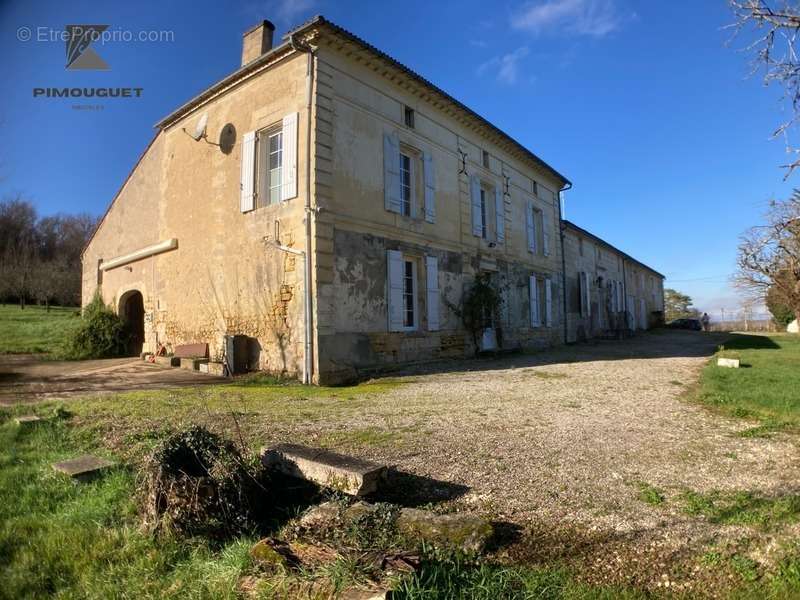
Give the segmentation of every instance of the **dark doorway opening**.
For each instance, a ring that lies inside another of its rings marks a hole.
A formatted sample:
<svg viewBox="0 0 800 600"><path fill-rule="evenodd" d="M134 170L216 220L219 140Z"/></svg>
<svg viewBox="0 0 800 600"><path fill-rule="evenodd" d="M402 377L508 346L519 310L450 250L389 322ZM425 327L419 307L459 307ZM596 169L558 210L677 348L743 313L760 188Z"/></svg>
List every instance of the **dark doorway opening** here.
<svg viewBox="0 0 800 600"><path fill-rule="evenodd" d="M128 355L137 356L141 354L144 342L144 314L143 297L141 293L135 289L124 294L120 300L120 306L119 313L124 321L131 336L128 346Z"/></svg>

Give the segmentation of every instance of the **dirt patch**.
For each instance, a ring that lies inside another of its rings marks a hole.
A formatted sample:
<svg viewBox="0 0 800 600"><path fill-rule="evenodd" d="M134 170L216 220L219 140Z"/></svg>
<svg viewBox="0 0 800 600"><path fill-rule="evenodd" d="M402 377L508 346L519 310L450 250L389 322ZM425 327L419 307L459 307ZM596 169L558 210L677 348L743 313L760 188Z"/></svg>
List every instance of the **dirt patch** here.
<svg viewBox="0 0 800 600"><path fill-rule="evenodd" d="M146 363L137 358L126 358L80 361L50 361L36 355L0 355L0 406L8 406L21 403L31 403L47 400L108 394L127 391L204 385L225 383L226 379L179 369L169 369Z"/></svg>

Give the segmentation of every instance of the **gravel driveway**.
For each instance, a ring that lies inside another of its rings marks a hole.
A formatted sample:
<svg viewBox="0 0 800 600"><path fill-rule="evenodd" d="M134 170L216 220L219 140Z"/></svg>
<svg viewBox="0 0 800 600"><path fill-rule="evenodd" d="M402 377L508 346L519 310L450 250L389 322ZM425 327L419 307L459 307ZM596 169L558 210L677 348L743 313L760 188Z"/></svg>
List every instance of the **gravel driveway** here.
<svg viewBox="0 0 800 600"><path fill-rule="evenodd" d="M526 552L547 559L572 557L578 554L595 563L598 580L625 580L654 585L669 580L674 587L689 586L696 576L679 575L686 567L681 556L694 565L701 547L749 534L731 526L715 525L685 514L677 497L684 491L751 490L765 494L798 493L799 470L796 441L785 434L768 439L738 437L735 433L753 426L746 421L721 416L682 398L725 335L677 331L641 335L631 340L588 344L535 354L449 364L436 370L412 372L399 379L407 384L376 398L358 413L332 411L323 421L272 432L278 438L295 436L395 465L415 475L465 485L470 490L453 502L536 532ZM654 507L637 498L642 482L662 489L667 501ZM364 441L353 432L389 432L394 438Z"/></svg>

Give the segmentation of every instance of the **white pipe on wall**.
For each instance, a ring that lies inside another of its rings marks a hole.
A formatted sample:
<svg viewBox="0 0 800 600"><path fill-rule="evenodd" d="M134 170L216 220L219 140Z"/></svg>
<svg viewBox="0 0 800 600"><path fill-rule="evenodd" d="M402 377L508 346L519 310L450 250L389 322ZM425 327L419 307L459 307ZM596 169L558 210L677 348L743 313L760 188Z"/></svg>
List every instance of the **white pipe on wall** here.
<svg viewBox="0 0 800 600"><path fill-rule="evenodd" d="M100 266L100 270L105 271L137 261L148 257L178 248L178 242L177 238L172 238L150 246L145 247L128 254L113 258L111 260L102 262Z"/></svg>

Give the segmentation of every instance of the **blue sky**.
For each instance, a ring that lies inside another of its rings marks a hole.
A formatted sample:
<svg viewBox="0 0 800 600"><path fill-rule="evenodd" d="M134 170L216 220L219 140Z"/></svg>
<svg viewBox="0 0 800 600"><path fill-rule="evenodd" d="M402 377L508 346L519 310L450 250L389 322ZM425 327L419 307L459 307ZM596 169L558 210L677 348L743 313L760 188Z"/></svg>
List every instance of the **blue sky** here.
<svg viewBox="0 0 800 600"><path fill-rule="evenodd" d="M5 83L0 102L0 129L4 142L0 156L0 196L20 192L33 199L43 214L61 211L101 214L152 135L154 122L239 66L242 31L265 17L276 23L279 35L314 14L322 14L379 47L433 81L529 147L573 181L574 189L567 193L567 217L667 275L667 284L692 295L698 308L714 311L735 309L739 302L729 285L739 233L759 220L769 198L787 196L797 176L784 183L785 143L768 139L782 118L779 89L765 88L758 77L748 78L747 56L726 45L731 16L724 1L545 0L490 3L467 0L452 3L409 0L387 3L324 0L217 2L163 0L131 3L2 0L0 4L0 75ZM34 41L71 23L110 24L110 31L171 31L172 42L110 42L97 49L110 71L66 71L64 41ZM74 110L70 99L32 98L33 87L116 86L145 88L142 97L107 100L103 111ZM18 41L20 27L30 27L34 40Z"/></svg>

